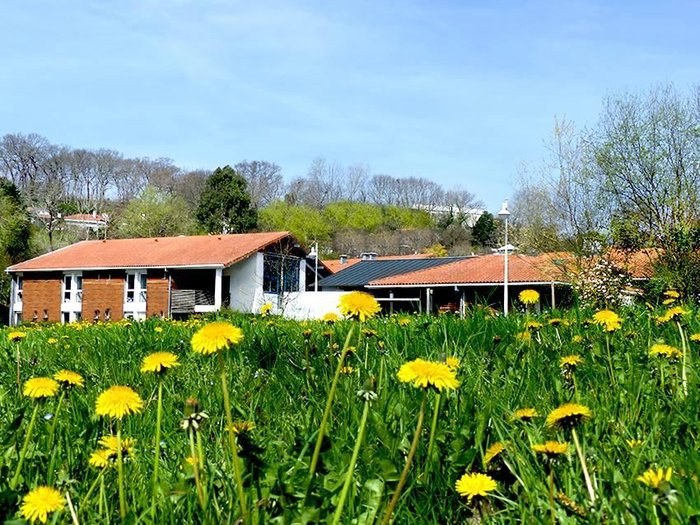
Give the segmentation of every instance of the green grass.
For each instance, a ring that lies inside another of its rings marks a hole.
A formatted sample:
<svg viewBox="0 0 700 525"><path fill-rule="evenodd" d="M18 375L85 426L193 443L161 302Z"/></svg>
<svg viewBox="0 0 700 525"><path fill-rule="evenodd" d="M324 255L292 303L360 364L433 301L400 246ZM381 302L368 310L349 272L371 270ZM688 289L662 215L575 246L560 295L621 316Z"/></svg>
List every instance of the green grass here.
<svg viewBox="0 0 700 525"><path fill-rule="evenodd" d="M556 501L554 510L557 523L654 523L689 523L700 516L700 454L698 450L700 402L699 343L689 342L688 395L682 393L680 365L648 356L649 346L659 340L681 348L678 327L672 322L658 326L652 317L662 312L633 307L619 313L625 318L621 330L609 334L610 354L601 327L585 323L593 312L573 311L561 314L572 322L569 326L545 324L528 342L517 339L528 318L520 314L491 318L484 309L475 309L464 321L454 317L411 317L408 326L400 326L396 318L377 318L360 327L375 331L352 337L356 351L347 358L355 372L341 376L316 476L308 480L309 464L326 399L345 336L355 321L300 323L279 318L221 314L245 332L244 342L224 353L235 420L254 421L255 429L238 437L251 523L325 523L332 518L352 453L364 404L356 394L373 375L382 389L370 409L366 432L343 514L343 523L378 524L400 475L414 430L422 393L395 378L401 364L417 357L439 361L449 355L461 358L458 390L442 394L433 456L426 457L435 395L428 391L428 409L417 453L393 523L463 523L480 514L485 523L552 523L546 467L529 446L552 438L571 442L570 432L548 430L543 422L549 410L573 400L592 408L593 418L578 428L597 499L591 508L580 463L573 449L553 466L556 488L587 511L582 519ZM101 436L115 431L114 423L93 414L98 393L115 384L132 386L145 401L143 413L124 418L123 435L137 439L135 456L124 464L129 523L150 523L157 378L139 371L142 358L153 351L174 351L183 363L164 376L164 411L156 523L235 523L240 514L225 430L223 403L216 357L194 354L189 339L200 324L151 321L132 324L27 327L27 338L15 343L7 340L7 328L0 338L0 519L15 520L24 494L37 485L51 485L70 495L80 523L98 524L120 522L116 468L94 469L87 463ZM47 446L57 399L43 401L17 488L9 488L35 401L17 395L15 349L20 347L22 381L66 368L83 374L86 388L69 391L58 417L54 447ZM206 462L202 477L208 497L207 512L202 511L196 494L192 467L185 462L190 450L187 432L180 429L185 400L195 396L209 416L200 431ZM455 481L466 471L490 473L500 484L496 493L470 504L454 491ZM673 467L671 485L656 492L635 479L650 467ZM585 359L569 380L562 374L558 359L573 353ZM510 421L514 409L534 406L541 416L530 423ZM483 451L496 441L506 442L506 452L484 468ZM686 336L700 330L700 323L694 309L683 321ZM67 508L55 515L58 524L72 522ZM644 445L630 449L627 439L642 439Z"/></svg>

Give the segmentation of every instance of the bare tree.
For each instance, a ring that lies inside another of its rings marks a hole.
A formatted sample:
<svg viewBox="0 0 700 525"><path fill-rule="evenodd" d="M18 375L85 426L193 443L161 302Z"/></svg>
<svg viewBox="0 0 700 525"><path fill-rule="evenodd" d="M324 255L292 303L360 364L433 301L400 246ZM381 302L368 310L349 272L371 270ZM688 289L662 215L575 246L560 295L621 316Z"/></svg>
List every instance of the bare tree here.
<svg viewBox="0 0 700 525"><path fill-rule="evenodd" d="M211 174L211 171L205 170L195 170L181 173L178 177L175 186L175 193L184 198L187 203L194 209L198 206L201 195L206 185L206 181Z"/></svg>
<svg viewBox="0 0 700 525"><path fill-rule="evenodd" d="M257 208L263 207L275 200L281 198L284 192L284 185L281 167L274 163L266 161L249 161L245 160L233 166L236 172L243 176L247 182L252 204Z"/></svg>
<svg viewBox="0 0 700 525"><path fill-rule="evenodd" d="M367 202L368 196L369 166L361 164L357 164L348 167L345 171L342 193L343 193L343 199L358 202Z"/></svg>
<svg viewBox="0 0 700 525"><path fill-rule="evenodd" d="M398 205L399 191L401 180L392 176L383 174L379 174L371 177L369 181L367 191L370 202L381 205Z"/></svg>

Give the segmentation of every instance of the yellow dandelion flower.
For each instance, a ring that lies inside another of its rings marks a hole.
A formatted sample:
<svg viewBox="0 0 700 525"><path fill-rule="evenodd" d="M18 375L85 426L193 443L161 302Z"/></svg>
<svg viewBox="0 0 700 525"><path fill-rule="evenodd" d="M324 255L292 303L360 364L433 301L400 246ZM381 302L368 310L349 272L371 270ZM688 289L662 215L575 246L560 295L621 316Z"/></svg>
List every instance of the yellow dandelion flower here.
<svg viewBox="0 0 700 525"><path fill-rule="evenodd" d="M543 326L543 324L539 322L535 321L528 321L526 324L526 329L535 331L540 330Z"/></svg>
<svg viewBox="0 0 700 525"><path fill-rule="evenodd" d="M583 359L577 355L568 355L560 358L560 367L564 368L565 367L573 368L582 363L583 363Z"/></svg>
<svg viewBox="0 0 700 525"><path fill-rule="evenodd" d="M66 387L71 386L84 387L84 381L83 377L79 374L75 372L63 369L53 375L54 379Z"/></svg>
<svg viewBox="0 0 700 525"><path fill-rule="evenodd" d="M358 319L363 321L374 316L381 311L381 307L377 301L372 295L365 292L357 291L353 291L341 296L339 302L338 307L340 311L344 316Z"/></svg>
<svg viewBox="0 0 700 525"><path fill-rule="evenodd" d="M459 369L460 365L460 359L456 357L452 356L448 356L445 360L445 363L450 369L455 371Z"/></svg>
<svg viewBox="0 0 700 525"><path fill-rule="evenodd" d="M31 491L23 497L22 503L20 509L21 516L31 522L40 521L42 524L47 522L49 514L60 510L65 507L65 500L61 493L53 487L39 486Z"/></svg>
<svg viewBox="0 0 700 525"><path fill-rule="evenodd" d="M113 417L119 419L123 418L126 415L138 413L143 409L143 402L139 395L129 387L116 385L111 387L100 394L96 401L96 407L95 411L97 415Z"/></svg>
<svg viewBox="0 0 700 525"><path fill-rule="evenodd" d="M561 318L552 318L548 320L548 324L551 326L557 326L563 323Z"/></svg>
<svg viewBox="0 0 700 525"><path fill-rule="evenodd" d="M108 435L100 438L98 443L103 447L103 451L107 458L116 457L118 454L118 441L116 435ZM134 455L136 439L127 437L121 437L121 444L122 454L132 456Z"/></svg>
<svg viewBox="0 0 700 525"><path fill-rule="evenodd" d="M48 377L36 377L28 380L24 383L23 396L30 397L35 399L53 397L59 389L59 385L57 381Z"/></svg>
<svg viewBox="0 0 700 525"><path fill-rule="evenodd" d="M227 348L231 345L238 345L243 339L243 333L241 329L227 322L212 322L199 329L192 337L191 344L194 351L201 354L208 355Z"/></svg>
<svg viewBox="0 0 700 525"><path fill-rule="evenodd" d="M529 408L524 408L516 410L510 419L514 420L528 421L535 418L539 416L539 415L536 409L527 407Z"/></svg>
<svg viewBox="0 0 700 525"><path fill-rule="evenodd" d="M676 299L680 298L680 293L677 291L672 289L670 290L665 291L663 295L667 297L672 299Z"/></svg>
<svg viewBox="0 0 700 525"><path fill-rule="evenodd" d="M649 351L649 354L652 355L662 356L671 359L676 359L682 357L682 352L678 348L665 344L653 344Z"/></svg>
<svg viewBox="0 0 700 525"><path fill-rule="evenodd" d="M583 342L583 336L579 335L574 335L572 338L572 343L577 344Z"/></svg>
<svg viewBox="0 0 700 525"><path fill-rule="evenodd" d="M564 454L568 451L569 444L565 442L551 441L547 441L543 444L535 444L531 445L531 449L536 453L540 454L544 454L548 456L554 456Z"/></svg>
<svg viewBox="0 0 700 525"><path fill-rule="evenodd" d="M593 322L594 324L602 326L605 331L610 332L614 331L620 328L622 323L622 319L614 312L610 310L602 310L597 312L593 316Z"/></svg>
<svg viewBox="0 0 700 525"><path fill-rule="evenodd" d="M459 382L456 378L455 371L450 369L445 363L427 361L419 358L404 364L400 367L397 377L401 382L412 383L414 387L426 388L432 387L440 391L444 389L450 390L455 389L459 386Z"/></svg>
<svg viewBox="0 0 700 525"><path fill-rule="evenodd" d="M400 326L405 327L409 325L410 325L411 321L409 318L404 317L397 319L397 324Z"/></svg>
<svg viewBox="0 0 700 525"><path fill-rule="evenodd" d="M149 372L153 372L157 373L164 372L168 369L176 367L181 365L178 359L178 356L170 352L154 352L144 357L140 371L145 373Z"/></svg>
<svg viewBox="0 0 700 525"><path fill-rule="evenodd" d="M14 331L8 333L7 337L9 341L13 341L14 342L19 341L25 338L28 335L24 332L18 331Z"/></svg>
<svg viewBox="0 0 700 525"><path fill-rule="evenodd" d="M670 321L675 320L690 313L689 311L679 306L677 306L672 308L668 309L666 313L660 316L656 317L656 322L659 324L664 324Z"/></svg>
<svg viewBox="0 0 700 525"><path fill-rule="evenodd" d="M56 338L51 337L47 339L47 343L50 345L54 345L58 343L58 339Z"/></svg>
<svg viewBox="0 0 700 525"><path fill-rule="evenodd" d="M256 428L255 422L250 421L237 421L232 424L232 429L235 434L245 433L249 433Z"/></svg>
<svg viewBox="0 0 700 525"><path fill-rule="evenodd" d="M532 336L530 332L528 331L523 331L525 332L520 332L515 334L516 341L517 340L523 342L529 342L532 340Z"/></svg>
<svg viewBox="0 0 700 525"><path fill-rule="evenodd" d="M628 439L627 438L626 443L630 448L636 448L640 447L644 444L644 440L638 439Z"/></svg>
<svg viewBox="0 0 700 525"><path fill-rule="evenodd" d="M92 453L88 461L89 465L96 468L101 469L109 466L109 460L111 456L107 450L99 449Z"/></svg>
<svg viewBox="0 0 700 525"><path fill-rule="evenodd" d="M496 442L486 449L483 460L485 467L495 458L499 455L506 450L505 444L501 442Z"/></svg>
<svg viewBox="0 0 700 525"><path fill-rule="evenodd" d="M154 332L158 333L162 333L163 332L163 328L159 326L157 326L154 328Z"/></svg>
<svg viewBox="0 0 700 525"><path fill-rule="evenodd" d="M668 299L664 299L662 302L663 305L668 305L672 304L677 300L674 298L666 298Z"/></svg>
<svg viewBox="0 0 700 525"><path fill-rule="evenodd" d="M592 413L590 409L583 405L575 403L565 403L552 411L547 417L546 424L549 427L571 427L592 417Z"/></svg>
<svg viewBox="0 0 700 525"><path fill-rule="evenodd" d="M270 312L272 310L273 306L271 302L265 302L260 308L260 314L263 316L267 316Z"/></svg>
<svg viewBox="0 0 700 525"><path fill-rule="evenodd" d="M185 463L186 463L191 466L194 466L195 464L195 459L192 455L185 457Z"/></svg>
<svg viewBox="0 0 700 525"><path fill-rule="evenodd" d="M521 302L526 305L534 304L538 303L540 299L540 295L537 291L530 289L526 289L519 293L518 297Z"/></svg>
<svg viewBox="0 0 700 525"><path fill-rule="evenodd" d="M456 491L462 496L467 497L469 503L475 497L484 497L488 496L490 492L494 491L497 487L496 482L488 475L480 473L466 473L456 482L455 487Z"/></svg>
<svg viewBox="0 0 700 525"><path fill-rule="evenodd" d="M351 366L343 366L341 369L341 374L345 374L349 375L354 373L355 369Z"/></svg>
<svg viewBox="0 0 700 525"><path fill-rule="evenodd" d="M670 467L666 469L660 468L655 471L654 469L649 469L641 475L637 477L637 480L651 488L658 489L664 482L669 483L672 476L672 468Z"/></svg>
<svg viewBox="0 0 700 525"><path fill-rule="evenodd" d="M690 335L689 339L694 342L700 342L700 333L695 333L691 335Z"/></svg>
<svg viewBox="0 0 700 525"><path fill-rule="evenodd" d="M338 321L339 320L339 316L334 312L327 312L327 313L323 315L322 320L327 323L334 323Z"/></svg>

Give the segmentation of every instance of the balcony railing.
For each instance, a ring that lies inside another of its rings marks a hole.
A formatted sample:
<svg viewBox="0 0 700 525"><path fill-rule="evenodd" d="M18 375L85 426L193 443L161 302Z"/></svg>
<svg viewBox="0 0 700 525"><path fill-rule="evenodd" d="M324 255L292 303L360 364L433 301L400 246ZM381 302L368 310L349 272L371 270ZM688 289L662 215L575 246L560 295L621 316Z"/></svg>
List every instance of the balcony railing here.
<svg viewBox="0 0 700 525"><path fill-rule="evenodd" d="M182 314L195 313L195 306L214 306L215 302L214 293L207 290L197 290L192 289L188 290L171 290L170 310L172 314Z"/></svg>

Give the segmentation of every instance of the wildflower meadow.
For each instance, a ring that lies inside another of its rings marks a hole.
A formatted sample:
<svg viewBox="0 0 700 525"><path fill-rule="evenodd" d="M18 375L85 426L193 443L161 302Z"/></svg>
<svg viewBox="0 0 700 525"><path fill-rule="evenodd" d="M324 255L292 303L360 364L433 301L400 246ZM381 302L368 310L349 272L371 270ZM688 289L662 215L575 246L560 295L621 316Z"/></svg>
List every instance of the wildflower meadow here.
<svg viewBox="0 0 700 525"><path fill-rule="evenodd" d="M475 306L464 316L385 316L371 297L354 293L341 298L341 317L331 314L318 321L299 322L269 315L269 309L255 316L225 312L203 319L15 326L0 331L0 518L7 523L107 524L111 523L348 524L577 523L696 523L700 516L700 310L669 294L667 303L597 311L578 309L535 314L532 294L523 296L520 310L505 317L487 307Z"/></svg>

